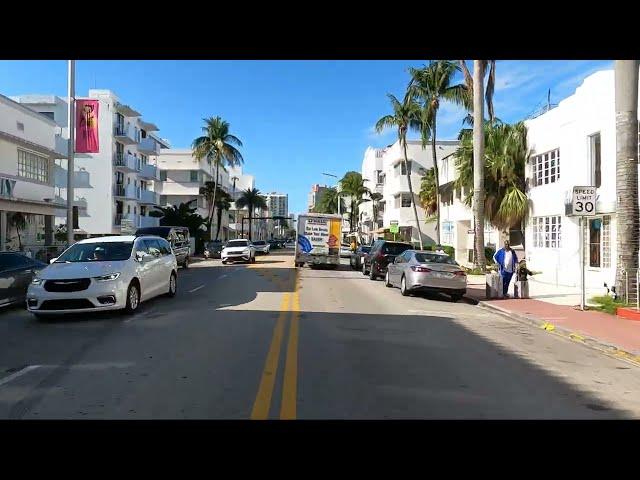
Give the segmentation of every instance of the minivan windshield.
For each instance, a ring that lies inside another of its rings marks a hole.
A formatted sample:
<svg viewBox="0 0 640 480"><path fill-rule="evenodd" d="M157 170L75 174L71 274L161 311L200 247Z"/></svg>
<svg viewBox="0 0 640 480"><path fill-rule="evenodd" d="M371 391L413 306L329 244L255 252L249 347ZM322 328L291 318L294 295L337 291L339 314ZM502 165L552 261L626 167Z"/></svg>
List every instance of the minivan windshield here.
<svg viewBox="0 0 640 480"><path fill-rule="evenodd" d="M393 243L389 242L384 244L382 248L383 253L385 254L398 255L402 253L407 250L412 248L412 246L408 244L400 243Z"/></svg>
<svg viewBox="0 0 640 480"><path fill-rule="evenodd" d="M133 242L94 242L90 243L77 243L72 246L59 257L58 257L54 263L80 262L115 261L126 260L130 258L133 245Z"/></svg>
<svg viewBox="0 0 640 480"><path fill-rule="evenodd" d="M244 247L248 246L248 240L231 240L233 241L229 241L226 245L226 247L232 247L230 248L237 247Z"/></svg>

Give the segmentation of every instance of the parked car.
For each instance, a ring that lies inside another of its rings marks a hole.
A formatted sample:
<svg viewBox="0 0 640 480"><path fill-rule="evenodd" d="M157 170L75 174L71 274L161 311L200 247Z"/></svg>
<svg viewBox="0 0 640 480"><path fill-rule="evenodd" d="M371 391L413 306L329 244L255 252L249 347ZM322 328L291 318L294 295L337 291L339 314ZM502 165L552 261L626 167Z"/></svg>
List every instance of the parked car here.
<svg viewBox="0 0 640 480"><path fill-rule="evenodd" d="M266 241L262 240L258 240L253 242L252 243L256 253L267 254L269 254L270 250L270 246Z"/></svg>
<svg viewBox="0 0 640 480"><path fill-rule="evenodd" d="M221 253L224 246L223 241L210 241L205 244L205 248L203 254L204 258L221 258Z"/></svg>
<svg viewBox="0 0 640 480"><path fill-rule="evenodd" d="M364 256L368 254L371 250L371 246L367 245L361 245L357 247L356 252L351 252L350 259L350 265L352 269L356 270L360 270Z"/></svg>
<svg viewBox="0 0 640 480"><path fill-rule="evenodd" d="M292 240L287 240L284 245L285 248L295 248L295 242Z"/></svg>
<svg viewBox="0 0 640 480"><path fill-rule="evenodd" d="M454 302L460 300L466 292L467 284L467 274L449 255L432 252L411 250L407 250L395 258L394 262L389 264L386 272L385 283L387 287L400 287L402 295L406 296L418 291L435 291L448 294Z"/></svg>
<svg viewBox="0 0 640 480"><path fill-rule="evenodd" d="M188 268L191 254L190 239L189 229L187 227L171 226L160 226L158 227L147 227L138 229L135 234L136 236L145 235L155 235L161 237L169 242L179 265L184 268Z"/></svg>
<svg viewBox="0 0 640 480"><path fill-rule="evenodd" d="M246 239L235 239L237 240L232 240L226 243L221 253L222 263L225 264L229 262L242 261L249 263L255 263L255 247Z"/></svg>
<svg viewBox="0 0 640 480"><path fill-rule="evenodd" d="M376 240L372 245L370 252L364 258L362 264L362 271L363 275L369 275L370 279L374 280L385 275L388 263L393 263L396 256L401 254L405 251L414 248L410 243L382 240Z"/></svg>
<svg viewBox="0 0 640 480"><path fill-rule="evenodd" d="M32 259L21 253L17 252L0 252L0 307L8 306L12 304L21 303L25 301L27 290L34 276L41 270L47 266L47 264L38 260Z"/></svg>
<svg viewBox="0 0 640 480"><path fill-rule="evenodd" d="M350 245L346 244L341 244L339 255L342 258L348 258L351 256L352 252Z"/></svg>
<svg viewBox="0 0 640 480"><path fill-rule="evenodd" d="M67 249L48 266L39 272L30 283L27 293L27 309L38 317L53 314L115 310L123 310L127 313L134 313L142 302L159 295L175 296L177 288L177 261L167 240L154 236L117 236L92 238L79 241Z"/></svg>
<svg viewBox="0 0 640 480"><path fill-rule="evenodd" d="M269 244L271 250L274 250L282 248L282 242L278 240L268 240L268 244Z"/></svg>

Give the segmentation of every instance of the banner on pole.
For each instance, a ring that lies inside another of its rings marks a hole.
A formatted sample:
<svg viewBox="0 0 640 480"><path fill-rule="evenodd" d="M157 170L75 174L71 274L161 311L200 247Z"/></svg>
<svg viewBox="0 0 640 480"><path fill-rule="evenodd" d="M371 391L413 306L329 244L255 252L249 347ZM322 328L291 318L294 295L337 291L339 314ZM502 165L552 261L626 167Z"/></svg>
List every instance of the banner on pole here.
<svg viewBox="0 0 640 480"><path fill-rule="evenodd" d="M99 139L98 130L99 104L99 100L76 100L76 107L75 111L76 121L75 153L99 153Z"/></svg>

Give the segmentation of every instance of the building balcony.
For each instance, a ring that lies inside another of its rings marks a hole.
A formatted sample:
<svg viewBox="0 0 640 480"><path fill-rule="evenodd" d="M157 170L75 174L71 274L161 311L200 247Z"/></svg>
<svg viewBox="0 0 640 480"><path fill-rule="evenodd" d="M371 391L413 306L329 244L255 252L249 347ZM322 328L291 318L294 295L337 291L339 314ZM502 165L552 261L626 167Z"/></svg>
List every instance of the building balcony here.
<svg viewBox="0 0 640 480"><path fill-rule="evenodd" d="M82 209L86 210L87 206L87 200L84 198L79 198L77 196L74 202L74 206L77 206L78 208L82 210ZM55 195L54 202L58 204L65 205L66 205L66 197L63 197L59 195Z"/></svg>
<svg viewBox="0 0 640 480"><path fill-rule="evenodd" d="M158 179L157 174L158 171L156 166L148 164L142 164L141 167L139 175L143 178L152 180L156 180Z"/></svg>
<svg viewBox="0 0 640 480"><path fill-rule="evenodd" d="M159 155L160 148L158 144L154 139L150 137L145 137L147 138L142 138L137 147L139 152L149 155L153 155L155 156Z"/></svg>
<svg viewBox="0 0 640 480"><path fill-rule="evenodd" d="M136 228L139 222L138 215L129 213L116 213L114 220L114 225L120 226L124 223L130 223Z"/></svg>
<svg viewBox="0 0 640 480"><path fill-rule="evenodd" d="M126 172L136 172L141 170L141 164L140 159L130 154L119 153L115 153L113 157L113 164L115 168L121 171Z"/></svg>
<svg viewBox="0 0 640 480"><path fill-rule="evenodd" d="M146 190L141 190L140 192L140 196L139 201L141 204L154 205L158 205L159 203L159 197L157 193L152 191Z"/></svg>
<svg viewBox="0 0 640 480"><path fill-rule="evenodd" d="M134 137L133 130L129 127L121 125L114 125L113 130L113 134L115 139L122 143L126 145L134 145L138 143Z"/></svg>
<svg viewBox="0 0 640 480"><path fill-rule="evenodd" d="M141 191L140 187L136 187L133 185L128 184L128 185L118 184L114 185L113 194L116 197L124 199L133 200L140 200L140 191Z"/></svg>

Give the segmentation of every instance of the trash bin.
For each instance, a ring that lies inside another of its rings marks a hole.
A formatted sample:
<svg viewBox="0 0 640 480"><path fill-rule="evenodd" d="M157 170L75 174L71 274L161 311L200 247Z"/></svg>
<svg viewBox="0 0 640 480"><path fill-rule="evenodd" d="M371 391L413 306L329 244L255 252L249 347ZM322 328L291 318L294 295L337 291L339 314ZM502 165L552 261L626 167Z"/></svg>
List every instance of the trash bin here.
<svg viewBox="0 0 640 480"><path fill-rule="evenodd" d="M502 298L502 293L501 276L496 272L492 272L485 275L486 285L486 298L489 299Z"/></svg>

